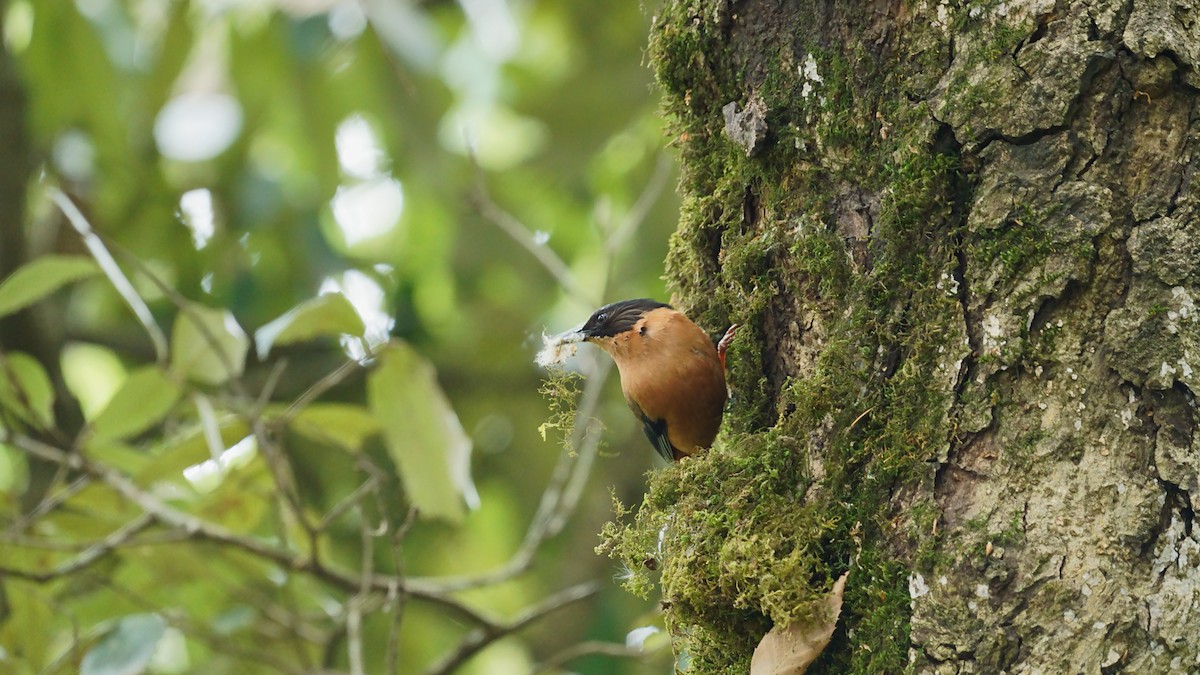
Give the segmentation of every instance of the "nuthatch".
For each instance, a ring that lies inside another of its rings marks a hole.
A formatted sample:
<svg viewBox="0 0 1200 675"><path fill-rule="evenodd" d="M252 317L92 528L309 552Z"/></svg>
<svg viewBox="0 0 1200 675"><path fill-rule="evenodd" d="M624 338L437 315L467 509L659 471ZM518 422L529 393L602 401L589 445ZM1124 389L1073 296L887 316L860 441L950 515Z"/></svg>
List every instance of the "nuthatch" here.
<svg viewBox="0 0 1200 675"><path fill-rule="evenodd" d="M711 446L720 426L727 397L724 362L726 349L737 326L733 324L716 346L703 330L681 313L666 304L648 299L634 299L613 303L600 308L580 327L556 337L557 345L584 341L597 345L612 357L618 368L623 392L630 408L643 424L643 430L657 451L668 461L679 459Z"/></svg>

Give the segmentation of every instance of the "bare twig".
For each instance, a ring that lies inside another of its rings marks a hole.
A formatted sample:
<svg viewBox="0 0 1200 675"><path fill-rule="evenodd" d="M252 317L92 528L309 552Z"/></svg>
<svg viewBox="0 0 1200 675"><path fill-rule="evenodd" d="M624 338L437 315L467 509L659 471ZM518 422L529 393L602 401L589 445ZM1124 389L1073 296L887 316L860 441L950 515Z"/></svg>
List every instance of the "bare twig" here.
<svg viewBox="0 0 1200 675"><path fill-rule="evenodd" d="M150 514L143 513L98 541L91 544L73 559L45 572L35 572L7 567L0 567L0 575L20 578L39 583L45 583L80 571L88 567L127 542L154 522L154 518Z"/></svg>
<svg viewBox="0 0 1200 675"><path fill-rule="evenodd" d="M531 675L537 675L559 669L564 665L578 658L590 655L602 655L620 658L627 658L644 660L656 651L645 651L617 643L598 641L587 641L572 645L558 652L536 665Z"/></svg>
<svg viewBox="0 0 1200 675"><path fill-rule="evenodd" d="M595 411L599 408L600 398L605 380L611 371L612 364L607 359L603 359L600 366L593 372L585 389L580 404L583 422L577 422L572 431L571 446L577 448L578 458L577 466L570 479L563 488L558 507L552 513L546 525L546 536L555 536L564 528L569 518L573 515L582 495L595 460L599 452L601 436L596 428ZM598 382L594 385L589 381L593 379Z"/></svg>
<svg viewBox="0 0 1200 675"><path fill-rule="evenodd" d="M219 460L225 449L224 443L221 432L211 400L204 394L200 392L194 392L192 396L203 436L208 447L211 459L215 462Z"/></svg>
<svg viewBox="0 0 1200 675"><path fill-rule="evenodd" d="M370 585L374 572L374 539L377 534L368 526L367 517L360 505L356 504L359 516L361 545L361 583L359 593L346 604L346 625L348 658L352 675L364 675L364 671L361 625L363 611L362 600L370 596ZM363 485L372 485L372 481L368 479ZM383 529L386 534L386 521Z"/></svg>
<svg viewBox="0 0 1200 675"><path fill-rule="evenodd" d="M262 417L264 411L269 404L277 386L288 364L287 359L281 359L273 365L263 386L259 393L251 412L252 417Z"/></svg>
<svg viewBox="0 0 1200 675"><path fill-rule="evenodd" d="M611 257L636 232L645 221L651 209L661 196L665 188L674 163L670 156L664 152L659 154L654 171L641 194L618 226L614 228L605 242L605 247Z"/></svg>
<svg viewBox="0 0 1200 675"><path fill-rule="evenodd" d="M275 654L265 650L249 649L215 632L204 624L192 621L182 612L163 609L155 602L108 576L88 575L95 581L111 590L133 604L158 615L168 625L182 632L191 638L203 643L215 652L229 654L245 660L258 662L270 668L277 673L299 673L304 672L294 664L285 662Z"/></svg>
<svg viewBox="0 0 1200 675"><path fill-rule="evenodd" d="M348 603L346 621L347 649L351 675L361 675L365 673L363 662L362 639L361 630L362 608L352 600Z"/></svg>
<svg viewBox="0 0 1200 675"><path fill-rule="evenodd" d="M263 617L278 629L276 633L282 637L292 639L299 650L305 642L317 644L328 635L328 631L314 625L312 621L305 620L304 613L293 606L284 606L256 585L251 584L233 588L231 596L246 605L255 607ZM312 613L319 621L329 618L325 612ZM307 659L307 653L301 656Z"/></svg>
<svg viewBox="0 0 1200 675"><path fill-rule="evenodd" d="M397 592L389 592L388 599L392 616L388 639L386 654L386 672L395 675L399 672L399 639L401 623L404 612L405 596ZM399 577L403 577L403 557L402 552L404 540L417 519L418 511L417 507L410 507L405 519L393 533L391 538L394 573Z"/></svg>
<svg viewBox="0 0 1200 675"><path fill-rule="evenodd" d="M260 540L234 533L219 525L211 523L171 507L153 495L138 488L132 481L116 470L25 436L18 435L10 439L13 444L31 454L53 462L64 464L75 470L84 472L107 485L161 523L187 533L194 539L201 539L232 547L274 563L286 570L310 574L324 582L352 593L360 592L362 580L350 573L319 563L315 558L301 556L292 551L271 545ZM384 593L397 592L440 606L460 619L474 625L493 625L494 621L450 595L449 591L435 584L403 579L389 575L376 574L370 580L370 590Z"/></svg>
<svg viewBox="0 0 1200 675"><path fill-rule="evenodd" d="M78 476L73 481L57 492L47 495L28 513L16 519L8 529L9 533L24 531L35 521L56 509L81 491L91 483L91 478L87 476ZM61 465L52 484L56 483L60 475L65 475L67 468Z"/></svg>
<svg viewBox="0 0 1200 675"><path fill-rule="evenodd" d="M277 418L272 422L276 426L284 426L290 422L306 407L327 391L341 382L354 371L362 367L361 363L354 359L348 359L337 368L323 377L311 386L304 392Z"/></svg>
<svg viewBox="0 0 1200 675"><path fill-rule="evenodd" d="M486 624L473 631L464 638L457 649L428 669L427 675L443 675L454 670L484 648L498 640L520 630L526 626L552 612L593 595L599 589L595 583L589 582L571 587L548 597L528 609L511 622Z"/></svg>
<svg viewBox="0 0 1200 675"><path fill-rule="evenodd" d="M323 532L336 520L350 509L360 506L361 502L373 491L378 488L379 482L378 478L374 476L368 476L366 480L362 483L351 493L337 503L329 512L325 514L315 528L317 532Z"/></svg>
<svg viewBox="0 0 1200 675"><path fill-rule="evenodd" d="M261 417L254 417L248 420L251 425L253 435L270 471L277 490L288 508L283 513L284 517L295 522L307 535L311 549L316 552L316 540L317 531L314 524L309 519L307 513L301 502L292 466L282 449L275 443L273 434Z"/></svg>
<svg viewBox="0 0 1200 675"><path fill-rule="evenodd" d="M586 306L597 306L598 299L583 289L575 279L574 275L564 261L547 246L537 241L532 231L514 216L506 211L493 201L480 174L475 187L470 196L471 202L479 214L498 227L534 256L568 294Z"/></svg>
<svg viewBox="0 0 1200 675"><path fill-rule="evenodd" d="M218 338L195 312L195 305L176 289L167 283L141 259L123 246L109 238L93 233L99 244L113 250L119 255L143 277L153 285L193 326L217 359L229 378L229 383L239 395L246 397L246 393L239 379L234 375L237 371ZM137 293L130 287L131 292Z"/></svg>
<svg viewBox="0 0 1200 675"><path fill-rule="evenodd" d="M83 240L85 245L115 289L129 307L146 331L154 347L157 362L162 365L167 362L168 348L165 334L157 324L150 310L119 266L100 237L93 229L87 219L68 196L56 187L48 187L49 197L54 201Z"/></svg>
<svg viewBox="0 0 1200 675"><path fill-rule="evenodd" d="M537 551L544 542L558 534L574 512L598 451L600 438L598 434L589 433L606 379L611 370L611 363L604 359L587 379L571 438L571 446L578 449L575 455L562 453L519 548L504 565L488 572L453 577L413 578L412 581L434 584L449 591L457 591L500 583L526 571L532 564Z"/></svg>

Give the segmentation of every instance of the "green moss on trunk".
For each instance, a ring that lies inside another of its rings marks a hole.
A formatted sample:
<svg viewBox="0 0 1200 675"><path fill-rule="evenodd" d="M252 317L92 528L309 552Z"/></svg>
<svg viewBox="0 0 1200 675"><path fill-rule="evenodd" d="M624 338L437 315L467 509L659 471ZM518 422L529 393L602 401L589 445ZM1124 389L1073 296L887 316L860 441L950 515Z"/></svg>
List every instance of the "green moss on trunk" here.
<svg viewBox="0 0 1200 675"><path fill-rule="evenodd" d="M734 399L724 433L711 452L656 473L635 518L607 526L602 550L625 563L631 590L647 593L656 569L670 626L694 673L745 672L752 649L772 624L807 620L840 574L851 569L841 627L822 661L830 671L872 673L902 671L908 659L909 571L912 558L930 532L899 512L907 487L930 477L930 461L943 452L952 434L948 410L966 342L961 323L955 248L963 226L954 205L962 184L957 146L931 117L927 106L904 95L907 86L921 86L918 66L942 49L936 41L909 41L916 53L897 54L888 38L874 44L856 9L768 9L765 4L736 5L744 15L708 16L698 4L669 3L656 21L650 51L666 96L666 111L683 156L683 213L666 268L680 304L706 325L744 324L730 357ZM734 100L743 109L753 96L765 102L768 131L761 147L749 151L726 136L722 106Z"/></svg>

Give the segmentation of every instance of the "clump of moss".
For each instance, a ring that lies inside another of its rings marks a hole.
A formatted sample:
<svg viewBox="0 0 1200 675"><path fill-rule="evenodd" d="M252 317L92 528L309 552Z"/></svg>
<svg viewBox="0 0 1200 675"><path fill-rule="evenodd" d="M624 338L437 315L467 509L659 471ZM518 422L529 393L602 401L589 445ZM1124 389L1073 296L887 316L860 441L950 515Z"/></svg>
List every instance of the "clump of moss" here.
<svg viewBox="0 0 1200 675"><path fill-rule="evenodd" d="M766 434L745 436L739 440L756 447L752 450L723 442L702 456L682 461L653 475L643 504L630 525L607 524L599 551L620 560L629 571L624 583L632 591L645 596L653 585L652 572L661 570L662 595L673 634L685 642L694 667L701 672L743 671L755 641L775 622L805 621L821 612L822 589L831 586L830 567L822 558L820 547L803 545L825 539L836 525L814 506L804 506L804 496L811 485L791 439Z"/></svg>
<svg viewBox="0 0 1200 675"><path fill-rule="evenodd" d="M540 425L538 431L544 441L551 433L558 437L565 450L574 454L575 450L571 443L571 434L576 425L578 405L581 390L582 374L559 367L550 367L547 372L547 376L542 382L539 391L548 401L549 414L546 422Z"/></svg>

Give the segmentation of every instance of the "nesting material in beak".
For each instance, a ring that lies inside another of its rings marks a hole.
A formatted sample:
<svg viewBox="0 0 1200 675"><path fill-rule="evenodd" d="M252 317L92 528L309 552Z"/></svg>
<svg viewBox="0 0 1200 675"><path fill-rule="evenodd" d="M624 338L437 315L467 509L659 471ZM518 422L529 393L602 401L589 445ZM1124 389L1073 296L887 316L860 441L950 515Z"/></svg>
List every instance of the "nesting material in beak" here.
<svg viewBox="0 0 1200 675"><path fill-rule="evenodd" d="M585 335L577 328L554 336L543 334L543 347L535 357L535 361L540 367L545 368L562 364L565 360L575 355L577 351L579 343L585 340Z"/></svg>

